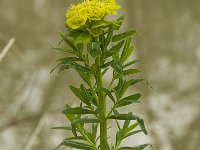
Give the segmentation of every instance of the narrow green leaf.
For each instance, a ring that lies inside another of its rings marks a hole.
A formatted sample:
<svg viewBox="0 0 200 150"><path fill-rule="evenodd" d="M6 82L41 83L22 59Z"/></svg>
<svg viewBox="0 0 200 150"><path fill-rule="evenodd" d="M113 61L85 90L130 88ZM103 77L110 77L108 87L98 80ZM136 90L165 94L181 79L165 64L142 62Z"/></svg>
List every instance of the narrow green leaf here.
<svg viewBox="0 0 200 150"><path fill-rule="evenodd" d="M104 146L106 149L104 150L110 150L110 148L107 142L104 142Z"/></svg>
<svg viewBox="0 0 200 150"><path fill-rule="evenodd" d="M61 65L63 64L60 63L58 64L52 69L51 68L50 74L53 74L51 73Z"/></svg>
<svg viewBox="0 0 200 150"><path fill-rule="evenodd" d="M73 54L77 54L72 50L66 49L67 48L62 48L52 47L53 50L62 51L60 52L65 52Z"/></svg>
<svg viewBox="0 0 200 150"><path fill-rule="evenodd" d="M135 130L137 131L133 131L127 134L126 134L124 138L126 138L133 135L144 131L140 130Z"/></svg>
<svg viewBox="0 0 200 150"><path fill-rule="evenodd" d="M96 145L96 141L95 137L92 133L88 132L87 131L86 135L91 142L95 145Z"/></svg>
<svg viewBox="0 0 200 150"><path fill-rule="evenodd" d="M78 71L87 72L87 73L91 73L91 70L86 67L83 66L73 61L68 61L64 62L64 63L60 69L61 70L58 72L64 71L62 70L72 68Z"/></svg>
<svg viewBox="0 0 200 150"><path fill-rule="evenodd" d="M130 122L130 120L125 120L124 122L123 129L126 131L129 126ZM127 113L131 115L132 115L132 112Z"/></svg>
<svg viewBox="0 0 200 150"><path fill-rule="evenodd" d="M122 74L124 75L122 76L125 76L133 74L140 72L140 70L136 69L127 69L129 70L124 70Z"/></svg>
<svg viewBox="0 0 200 150"><path fill-rule="evenodd" d="M112 68L116 71L121 74L123 70L123 69L122 65L120 61L113 61L111 64Z"/></svg>
<svg viewBox="0 0 200 150"><path fill-rule="evenodd" d="M78 71L79 76L90 86L92 85L90 78L90 74L85 72Z"/></svg>
<svg viewBox="0 0 200 150"><path fill-rule="evenodd" d="M115 117L118 117L119 115L119 113L116 109L112 108L112 112L113 111Z"/></svg>
<svg viewBox="0 0 200 150"><path fill-rule="evenodd" d="M134 50L135 48L136 47L132 46L128 48L127 49L124 53L124 55L122 55L122 57L120 59L123 64L130 56Z"/></svg>
<svg viewBox="0 0 200 150"><path fill-rule="evenodd" d="M70 61L83 61L79 58L75 57L64 57L66 58L61 58L55 61L59 61L63 63Z"/></svg>
<svg viewBox="0 0 200 150"><path fill-rule="evenodd" d="M125 41L123 40L121 41L117 44L113 46L110 50L106 51L106 56L105 57L107 58L111 56L115 53L119 52Z"/></svg>
<svg viewBox="0 0 200 150"><path fill-rule="evenodd" d="M50 129L54 129L67 130L72 130L72 128L70 127L60 126L62 127L54 127Z"/></svg>
<svg viewBox="0 0 200 150"><path fill-rule="evenodd" d="M71 122L75 119L75 115L71 114L66 114L65 116L67 117L70 122ZM67 109L71 108L67 103L66 105L66 109Z"/></svg>
<svg viewBox="0 0 200 150"><path fill-rule="evenodd" d="M126 133L130 132L131 131L136 128L139 124L137 123L135 123L133 124L126 129Z"/></svg>
<svg viewBox="0 0 200 150"><path fill-rule="evenodd" d="M124 83L122 87L122 88L119 93L119 97L118 98L120 99L131 85L132 81L132 80L127 81L129 82L125 81Z"/></svg>
<svg viewBox="0 0 200 150"><path fill-rule="evenodd" d="M102 78L108 70L110 68L105 68L107 69L104 69L102 73Z"/></svg>
<svg viewBox="0 0 200 150"><path fill-rule="evenodd" d="M76 142L77 141L64 140L62 144L63 145L68 146L74 148L86 150L95 150L93 147L84 143Z"/></svg>
<svg viewBox="0 0 200 150"><path fill-rule="evenodd" d="M77 136L75 137L70 137L65 140L86 140L85 137L81 136Z"/></svg>
<svg viewBox="0 0 200 150"><path fill-rule="evenodd" d="M97 134L98 124L92 124L92 135L94 136L94 140L96 140Z"/></svg>
<svg viewBox="0 0 200 150"><path fill-rule="evenodd" d="M79 107L77 107L73 108L66 109L61 113L66 114L94 114L96 113L90 110Z"/></svg>
<svg viewBox="0 0 200 150"><path fill-rule="evenodd" d="M113 23L112 26L117 30L119 30L124 20L124 15L122 16L115 21L111 23Z"/></svg>
<svg viewBox="0 0 200 150"><path fill-rule="evenodd" d="M112 41L112 42L116 42L122 40L131 36L136 33L136 30L131 30L126 32L125 32L118 35L113 36Z"/></svg>
<svg viewBox="0 0 200 150"><path fill-rule="evenodd" d="M87 105L90 103L84 98L84 94L77 88L73 86L70 86L71 91L84 103Z"/></svg>
<svg viewBox="0 0 200 150"><path fill-rule="evenodd" d="M111 91L105 88L103 88L103 90L110 98L113 102L115 105L115 99L112 94Z"/></svg>
<svg viewBox="0 0 200 150"><path fill-rule="evenodd" d="M141 96L142 95L138 93L133 95L132 95L124 98L117 102L116 104L116 108L124 106L129 105L133 103L140 102L138 100Z"/></svg>
<svg viewBox="0 0 200 150"><path fill-rule="evenodd" d="M123 68L125 68L131 65L141 61L142 60L137 59L135 60L134 60L125 64L124 66L123 64Z"/></svg>
<svg viewBox="0 0 200 150"><path fill-rule="evenodd" d="M101 42L92 42L87 44L87 49L88 51L92 57L96 58L96 56L101 54L100 49Z"/></svg>
<svg viewBox="0 0 200 150"><path fill-rule="evenodd" d="M116 150L142 150L148 146L150 144L144 144L142 145L141 145L133 147L121 147Z"/></svg>
<svg viewBox="0 0 200 150"><path fill-rule="evenodd" d="M144 78L139 78L141 79L136 79L132 80L131 86L132 85L145 80Z"/></svg>
<svg viewBox="0 0 200 150"><path fill-rule="evenodd" d="M140 70L136 69L127 69L129 70L124 70L120 76L119 74L114 77L114 79L115 79L126 76L134 74L140 72Z"/></svg>
<svg viewBox="0 0 200 150"><path fill-rule="evenodd" d="M134 115L126 114L119 114L118 116L112 115L109 117L107 118L110 119L123 120L137 120L138 117Z"/></svg>
<svg viewBox="0 0 200 150"><path fill-rule="evenodd" d="M112 61L114 60L110 61L102 65L101 64L101 68L105 68L111 65L114 61Z"/></svg>
<svg viewBox="0 0 200 150"><path fill-rule="evenodd" d="M99 120L97 119L92 119L82 118L84 119L79 119L74 121L73 124L86 123L99 123Z"/></svg>
<svg viewBox="0 0 200 150"><path fill-rule="evenodd" d="M117 132L116 137L116 142L115 146L118 147L119 146L121 142L124 138L125 131L122 129L121 129Z"/></svg>
<svg viewBox="0 0 200 150"><path fill-rule="evenodd" d="M71 122L72 132L75 137L77 137L77 132L76 125Z"/></svg>
<svg viewBox="0 0 200 150"><path fill-rule="evenodd" d="M113 31L114 31L113 27L110 27L105 41L105 47L106 49L109 44L113 36Z"/></svg>
<svg viewBox="0 0 200 150"><path fill-rule="evenodd" d="M78 50L76 46L71 39L70 39L61 32L60 31L60 35L65 42L68 43L68 44L73 50L77 52L77 50Z"/></svg>
<svg viewBox="0 0 200 150"><path fill-rule="evenodd" d="M138 122L140 127L146 136L148 134L146 129L144 123L143 119L139 118L137 118L137 122Z"/></svg>

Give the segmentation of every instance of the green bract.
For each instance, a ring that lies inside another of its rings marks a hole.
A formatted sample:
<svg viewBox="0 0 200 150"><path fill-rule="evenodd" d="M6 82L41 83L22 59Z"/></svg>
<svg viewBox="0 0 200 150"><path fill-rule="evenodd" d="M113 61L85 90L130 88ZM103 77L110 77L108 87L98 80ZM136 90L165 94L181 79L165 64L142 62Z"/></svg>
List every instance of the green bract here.
<svg viewBox="0 0 200 150"><path fill-rule="evenodd" d="M125 113L119 112L118 108L125 107L129 105L139 104L141 95L140 93L132 93L131 95L125 96L127 90L132 86L144 80L143 78L135 78L131 79L126 77L133 77L133 75L141 72L133 65L141 60L130 60L130 57L135 48L132 44L132 37L136 32L136 30L132 30L117 34L115 34L115 30L119 30L124 18L123 16L114 21L106 21L102 19L99 20L86 16L92 21L84 22L84 27L82 20L74 20L74 25L80 21L82 27L74 28L69 27L69 22L66 27L68 31L67 33L60 32L61 42L65 42L68 46L68 48L53 48L56 50L66 53L70 53L71 56L66 56L57 60L58 64L51 72L57 68L59 68L59 72L69 69L74 69L79 75L83 82L80 86L76 87L71 85L70 88L73 93L80 101L80 105L71 108L68 104L63 112L62 112L70 122L70 126L62 127L55 127L54 129L72 130L72 136L65 139L57 148L61 146L66 146L78 149L91 150L142 150L150 144L145 144L131 147L129 146L121 146L121 143L124 139L141 132L147 134L143 119L131 112ZM118 129L116 132L116 142L112 144L108 142L107 130L108 130L107 122L112 120L116 121ZM112 79L108 85L103 82L103 77L109 69L113 73L109 75ZM91 130L85 129L85 124L91 125ZM107 100L111 100L112 106L109 108ZM69 18L74 16L68 11L67 17ZM112 15L111 7L107 13ZM123 122L123 126L120 126L119 122ZM72 7L71 9L76 9L78 8ZM92 1L87 1L85 2L89 3ZM103 1L108 2L109 0Z"/></svg>

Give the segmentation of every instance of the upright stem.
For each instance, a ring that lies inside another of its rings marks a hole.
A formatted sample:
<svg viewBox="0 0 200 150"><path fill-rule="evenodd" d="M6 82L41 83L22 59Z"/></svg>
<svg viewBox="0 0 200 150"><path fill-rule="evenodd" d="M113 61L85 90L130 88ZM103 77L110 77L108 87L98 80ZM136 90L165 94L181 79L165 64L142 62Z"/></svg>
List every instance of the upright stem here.
<svg viewBox="0 0 200 150"><path fill-rule="evenodd" d="M101 70L101 67L100 69L101 63L100 58L101 57L97 56L96 60L95 64L96 63L97 72L96 73L96 78L97 86L99 89L98 94L97 92L99 103L99 108L101 109L100 120L100 150L106 150L105 143L107 143L107 126L106 109L106 100L104 96L103 89L102 91L103 85Z"/></svg>

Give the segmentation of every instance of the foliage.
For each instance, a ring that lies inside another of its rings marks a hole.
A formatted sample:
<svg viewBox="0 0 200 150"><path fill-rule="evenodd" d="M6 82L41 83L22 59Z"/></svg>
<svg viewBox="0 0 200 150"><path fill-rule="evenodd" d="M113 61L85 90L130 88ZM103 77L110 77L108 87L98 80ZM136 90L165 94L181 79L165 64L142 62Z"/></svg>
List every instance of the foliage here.
<svg viewBox="0 0 200 150"><path fill-rule="evenodd" d="M135 48L132 44L132 37L136 32L136 30L127 31L119 34L115 34L115 31L119 29L125 17L121 17L115 21L105 21L104 18L106 13L98 19L93 19L87 14L83 15L86 19L83 23L81 19L77 20L73 14L79 7L81 9L77 11L84 11L85 7L82 5L90 7L94 5L97 6L108 2L93 0L95 1L86 1L71 7L67 14L67 19L68 25L66 25L68 32L66 33L59 32L63 42L64 42L70 47L69 49L61 48L53 48L55 49L72 55L58 60L58 64L52 71L57 68L59 68L59 72L72 68L77 72L84 83L77 87L71 85L70 88L73 93L80 101L80 106L71 108L68 104L63 112L62 112L71 123L71 127L55 127L55 129L72 130L73 136L65 139L57 148L64 145L70 147L79 149L92 150L142 150L150 144L146 144L133 147L121 147L120 144L126 138L141 132L147 134L143 119L138 116L132 114L132 112L125 114L119 112L118 108L138 103L141 96L141 93L135 93L128 96L124 96L129 87L144 80L143 78L139 79L127 79L126 77L140 72L140 70L131 67L140 60L134 60L127 62ZM118 130L116 133L116 141L114 145L107 142L107 122L110 120L115 120L117 124ZM103 82L103 77L108 70L112 70L112 79L109 85L105 86ZM106 110L107 107L106 102L109 98L112 102L112 106L110 110ZM71 25L69 22L72 17L76 22L79 21L78 25ZM86 130L85 124L91 125L91 131ZM118 124L119 120L124 122L123 127ZM117 6L114 0L111 0L112 4ZM96 134L100 126L100 135ZM138 126L140 129L135 130ZM116 10L119 7L115 7ZM100 11L99 9L94 11Z"/></svg>

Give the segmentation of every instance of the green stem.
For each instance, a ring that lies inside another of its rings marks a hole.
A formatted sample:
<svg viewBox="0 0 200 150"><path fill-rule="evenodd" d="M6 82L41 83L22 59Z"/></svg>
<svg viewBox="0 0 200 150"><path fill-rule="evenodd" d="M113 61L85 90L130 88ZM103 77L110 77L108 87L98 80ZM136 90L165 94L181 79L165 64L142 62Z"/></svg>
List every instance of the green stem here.
<svg viewBox="0 0 200 150"><path fill-rule="evenodd" d="M106 100L104 96L103 89L102 91L103 85L101 70L101 67L100 69L101 63L100 58L98 55L95 62L97 71L96 72L96 80L97 86L99 90L97 94L98 96L99 103L99 107L101 111L100 116L100 150L106 150L105 143L107 143L107 126L106 105Z"/></svg>

